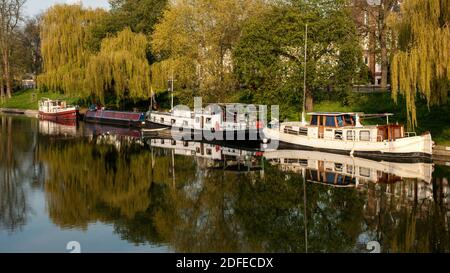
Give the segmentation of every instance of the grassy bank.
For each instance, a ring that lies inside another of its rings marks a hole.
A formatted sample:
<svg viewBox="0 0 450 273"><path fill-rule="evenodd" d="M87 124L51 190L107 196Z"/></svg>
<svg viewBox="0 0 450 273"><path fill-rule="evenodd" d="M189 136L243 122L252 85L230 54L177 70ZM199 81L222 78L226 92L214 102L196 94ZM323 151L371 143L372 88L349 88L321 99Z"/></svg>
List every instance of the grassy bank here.
<svg viewBox="0 0 450 273"><path fill-rule="evenodd" d="M64 95L55 93L51 93L47 92L45 93L33 89L22 91L14 93L12 98L7 100L2 103L0 101L0 108L8 108L21 109L38 110L38 100L44 97L51 99L62 99L66 100L68 104L76 104L78 100L77 98L69 98Z"/></svg>

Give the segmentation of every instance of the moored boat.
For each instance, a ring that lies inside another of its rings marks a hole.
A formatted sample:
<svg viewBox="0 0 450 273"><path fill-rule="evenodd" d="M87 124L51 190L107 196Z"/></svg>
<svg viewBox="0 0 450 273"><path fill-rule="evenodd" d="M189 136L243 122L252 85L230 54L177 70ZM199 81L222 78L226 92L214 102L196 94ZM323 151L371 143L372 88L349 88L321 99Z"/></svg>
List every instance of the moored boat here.
<svg viewBox="0 0 450 273"><path fill-rule="evenodd" d="M231 104L214 104L204 108L191 111L187 109L174 109L170 112L163 112L151 111L147 113L147 122L170 128L178 129L181 131L192 133L195 135L201 135L200 139L204 139L220 141L260 141L260 131L262 131L263 123L258 118L258 112L256 108L248 105L236 103Z"/></svg>
<svg viewBox="0 0 450 273"><path fill-rule="evenodd" d="M133 112L115 111L91 108L86 112L84 120L87 122L106 124L122 126L140 128L145 126L145 113L141 112Z"/></svg>
<svg viewBox="0 0 450 273"><path fill-rule="evenodd" d="M364 157L377 158L431 158L433 143L430 133L425 133L421 135L405 131L403 126L397 124L375 125L367 125L365 126L360 123L361 118L384 116L388 117L393 114L371 115L367 115L360 113L320 112L308 113L311 117L309 123L305 122L286 122L270 127L264 128L264 142L279 141L281 145L286 145L292 148L312 148L312 149Z"/></svg>
<svg viewBox="0 0 450 273"><path fill-rule="evenodd" d="M71 125L76 122L79 115L79 110L78 106L67 105L66 101L62 100L53 100L46 98L44 98L39 101L39 118L41 119L53 121Z"/></svg>

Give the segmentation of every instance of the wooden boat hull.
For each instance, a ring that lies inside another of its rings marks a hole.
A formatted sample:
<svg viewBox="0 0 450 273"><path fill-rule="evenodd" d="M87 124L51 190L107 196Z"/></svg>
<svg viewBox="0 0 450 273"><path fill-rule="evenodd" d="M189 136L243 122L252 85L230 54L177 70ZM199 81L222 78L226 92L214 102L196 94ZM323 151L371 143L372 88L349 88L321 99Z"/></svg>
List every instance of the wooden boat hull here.
<svg viewBox="0 0 450 273"><path fill-rule="evenodd" d="M431 159L432 155L432 147L433 143L430 134L419 136L401 138L391 142L387 140L378 142L364 141L340 140L313 138L306 136L289 134L281 132L277 129L263 128L265 142L273 142L279 141L280 148L297 149L310 149L356 156L369 158L373 158L395 160L407 158L419 159L424 160Z"/></svg>
<svg viewBox="0 0 450 273"><path fill-rule="evenodd" d="M39 118L45 120L56 122L67 125L75 125L78 117L79 115L79 111L77 110L69 110L67 111L63 111L55 113L49 113L41 111L39 111Z"/></svg>

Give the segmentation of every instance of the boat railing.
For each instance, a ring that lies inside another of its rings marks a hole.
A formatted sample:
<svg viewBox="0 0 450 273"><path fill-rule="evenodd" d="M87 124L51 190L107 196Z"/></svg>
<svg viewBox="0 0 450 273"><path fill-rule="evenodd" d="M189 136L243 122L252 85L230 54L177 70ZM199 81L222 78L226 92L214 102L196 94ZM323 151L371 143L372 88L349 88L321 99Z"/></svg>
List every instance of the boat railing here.
<svg viewBox="0 0 450 273"><path fill-rule="evenodd" d="M407 132L404 134L408 137L417 136L417 133L415 132Z"/></svg>

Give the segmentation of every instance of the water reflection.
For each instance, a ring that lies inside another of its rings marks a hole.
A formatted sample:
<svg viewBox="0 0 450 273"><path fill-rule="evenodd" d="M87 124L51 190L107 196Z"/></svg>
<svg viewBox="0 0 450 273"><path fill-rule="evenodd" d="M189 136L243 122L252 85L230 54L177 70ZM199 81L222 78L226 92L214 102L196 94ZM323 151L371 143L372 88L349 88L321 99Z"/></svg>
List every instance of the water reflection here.
<svg viewBox="0 0 450 273"><path fill-rule="evenodd" d="M176 141L169 139L143 137L139 131L98 125L80 124L73 130L60 125L39 123L33 120L0 116L2 123L0 138L1 160L0 166L1 228L18 233L29 215L28 186L33 184L37 177L45 196L48 218L61 230L83 230L88 233L93 223L113 226L116 235L133 245L167 245L172 251L193 252L366 252L366 242L374 240L380 241L383 252L425 252L450 250L449 225L450 200L448 180L450 168L426 163L396 163L370 160L310 151L259 151L237 147L226 147L208 143ZM83 248L89 250L89 243Z"/></svg>
<svg viewBox="0 0 450 273"><path fill-rule="evenodd" d="M0 131L0 230L4 229L12 232L23 227L27 223L28 217L32 210L29 205L26 197L30 187L40 187L41 183L40 174L41 167L34 155L37 147L37 133L34 129L38 124L36 120L22 119L17 119L6 116L0 116L0 122L1 126ZM22 132L19 134L15 133L18 128Z"/></svg>

